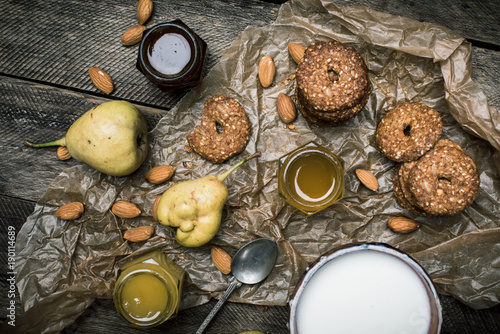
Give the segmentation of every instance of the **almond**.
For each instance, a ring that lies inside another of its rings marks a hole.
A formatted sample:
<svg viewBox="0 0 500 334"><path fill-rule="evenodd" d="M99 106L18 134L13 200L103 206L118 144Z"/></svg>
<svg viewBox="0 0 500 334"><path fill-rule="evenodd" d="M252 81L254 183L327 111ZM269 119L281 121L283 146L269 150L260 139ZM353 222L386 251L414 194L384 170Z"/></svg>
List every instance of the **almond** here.
<svg viewBox="0 0 500 334"><path fill-rule="evenodd" d="M152 215L155 221L158 221L157 216L157 211L158 205L162 196L163 195L158 195L155 200L153 204L152 213Z"/></svg>
<svg viewBox="0 0 500 334"><path fill-rule="evenodd" d="M224 250L221 248L215 246L211 248L211 254L212 260L217 269L222 272L222 273L228 275L231 271L231 263L232 259L230 255Z"/></svg>
<svg viewBox="0 0 500 334"><path fill-rule="evenodd" d="M279 115L284 123L287 124L292 122L295 120L297 113L295 105L291 98L283 93L279 93L277 100L277 107Z"/></svg>
<svg viewBox="0 0 500 334"><path fill-rule="evenodd" d="M137 16L139 23L139 24L143 25L150 17L152 13L153 9L153 4L152 0L139 0L137 7Z"/></svg>
<svg viewBox="0 0 500 334"><path fill-rule="evenodd" d="M356 174L359 179L363 185L364 185L369 189L374 191L378 190L379 184L375 176L370 172L366 170L360 169L356 169Z"/></svg>
<svg viewBox="0 0 500 334"><path fill-rule="evenodd" d="M406 217L394 217L388 220L388 225L389 227L393 232L407 234L405 233L410 233L418 229L420 225L417 221L411 219Z"/></svg>
<svg viewBox="0 0 500 334"><path fill-rule="evenodd" d="M138 216L141 212L139 208L134 204L130 202L124 201L118 201L113 204L111 211L117 216L123 218L134 218Z"/></svg>
<svg viewBox="0 0 500 334"><path fill-rule="evenodd" d="M265 88L269 87L272 83L274 79L275 71L275 65L274 61L271 57L267 56L264 56L260 61L258 67L258 74L261 85Z"/></svg>
<svg viewBox="0 0 500 334"><path fill-rule="evenodd" d="M302 45L294 43L289 43L288 46L288 50L290 55L297 64L299 64L303 57L305 52L305 48Z"/></svg>
<svg viewBox="0 0 500 334"><path fill-rule="evenodd" d="M148 181L149 182L153 184L160 184L169 180L173 175L175 171L175 168L171 166L167 165L163 165L161 166L157 166L152 168L146 172L145 177Z"/></svg>
<svg viewBox="0 0 500 334"><path fill-rule="evenodd" d="M84 211L84 207L82 203L80 202L71 202L62 206L55 212L55 216L60 219L65 220L73 220L77 219L81 217Z"/></svg>
<svg viewBox="0 0 500 334"><path fill-rule="evenodd" d="M129 46L134 45L140 42L142 38L143 34L143 33L146 28L144 25L134 25L126 30L122 36L121 41L122 45Z"/></svg>
<svg viewBox="0 0 500 334"><path fill-rule="evenodd" d="M93 83L98 89L107 94L109 94L114 90L114 86L113 82L111 78L106 72L99 68L95 67L90 67L89 70L89 75Z"/></svg>
<svg viewBox="0 0 500 334"><path fill-rule="evenodd" d="M144 241L150 238L154 233L154 228L151 226L139 226L141 227L134 228L124 233L123 238L131 242L137 242Z"/></svg>
<svg viewBox="0 0 500 334"><path fill-rule="evenodd" d="M63 146L59 146L56 153L58 158L61 160L67 160L71 158L71 156L67 148Z"/></svg>

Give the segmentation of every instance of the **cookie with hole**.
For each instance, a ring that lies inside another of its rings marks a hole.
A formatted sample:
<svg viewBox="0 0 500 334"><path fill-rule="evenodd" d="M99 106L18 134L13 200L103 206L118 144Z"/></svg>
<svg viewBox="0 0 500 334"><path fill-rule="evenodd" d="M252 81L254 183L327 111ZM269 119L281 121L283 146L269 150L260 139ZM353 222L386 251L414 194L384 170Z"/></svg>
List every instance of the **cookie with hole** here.
<svg viewBox="0 0 500 334"><path fill-rule="evenodd" d="M418 207L431 215L443 216L448 215L455 215L463 211L472 204L479 189L480 183L479 174L476 165L470 156L466 154L463 150L450 145L441 145L434 148L423 156L418 161L409 173L408 180L409 189Z"/></svg>
<svg viewBox="0 0 500 334"><path fill-rule="evenodd" d="M189 145L194 151L204 158L214 163L221 163L233 156L240 153L245 149L251 133L251 123L242 105L232 98L221 95L215 95L208 99L205 103L201 118L201 124L196 127L187 137Z"/></svg>
<svg viewBox="0 0 500 334"><path fill-rule="evenodd" d="M303 57L296 70L296 88L297 102L301 107L301 112L306 120L320 126L332 126L344 122L358 114L366 104L371 91L371 83L369 79L367 67L358 51L354 48L334 40L328 41L317 41L308 46Z"/></svg>
<svg viewBox="0 0 500 334"><path fill-rule="evenodd" d="M406 102L397 106L393 109L387 112L377 126L375 134L375 141L380 151L389 159L398 162L406 162L416 160L432 148L437 142L442 134L443 124L439 113L426 105L418 102Z"/></svg>

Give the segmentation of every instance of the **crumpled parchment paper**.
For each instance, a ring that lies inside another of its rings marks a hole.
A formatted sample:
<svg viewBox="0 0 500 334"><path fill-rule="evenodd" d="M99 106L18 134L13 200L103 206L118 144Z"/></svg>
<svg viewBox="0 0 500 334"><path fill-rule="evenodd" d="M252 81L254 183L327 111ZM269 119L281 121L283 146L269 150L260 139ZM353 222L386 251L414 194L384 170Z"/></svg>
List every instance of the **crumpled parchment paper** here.
<svg viewBox="0 0 500 334"><path fill-rule="evenodd" d="M181 308L188 308L221 296L228 284L228 276L223 275L212 265L209 248L217 244L232 255L245 243L260 236L277 240L280 252L276 267L263 283L239 289L229 299L238 302L274 305L285 305L305 267L323 253L341 245L357 241L384 242L410 253L429 272L440 292L450 294L473 308L488 308L500 302L500 176L492 161L499 160L500 134L495 120L500 119L498 110L489 106L484 95L471 78L471 47L462 37L442 27L382 13L361 7L338 7L329 1L292 1L282 5L276 23L260 28L248 27L235 41L200 85L188 93L175 108L166 114L150 134L151 148L147 161L136 173L126 178L108 177L84 165L66 169L54 180L17 236L17 283L25 312L19 322L20 328L39 333L58 332L76 319L95 298L111 298L117 269L129 259L154 249L161 249L186 270L188 275L182 297ZM392 181L394 163L386 159L374 144L374 129L387 110L407 100L423 102L439 111L444 123L443 137L459 143L477 164L481 179L481 187L473 205L456 217L417 218L397 205L393 194ZM286 50L289 41L306 46L316 40L327 40L332 38L353 46L360 52L368 67L373 90L367 105L359 115L345 123L332 128L320 128L306 122L300 115L295 122L296 130L287 129L280 120L275 107L279 92L294 95L296 65ZM128 228L153 224L151 210L154 199L172 185L153 186L144 179L144 173L154 165L169 164L178 169L172 181L176 182L224 172L233 164L256 151L262 152L262 157L247 162L226 179L229 195L218 234L210 243L199 248L190 249L179 246L168 228L155 224L156 236L144 243L130 244L121 237ZM277 194L277 160L281 156L312 139L344 158L346 165L344 200L312 216L307 216L282 201ZM245 151L224 164L213 164L185 151L186 136L199 123L204 102L215 94L230 96L243 105L252 123L252 134ZM257 78L257 63L264 54L273 57L277 67L274 86L263 89ZM389 217L400 215L416 218L422 225L418 231L408 235L393 234L386 226ZM77 222L58 221L53 214L59 206L71 201L82 201L86 209L84 216ZM120 199L131 200L143 210L142 216L134 219L119 219L110 212L111 204ZM353 172L358 168L371 170L380 182L379 192L373 192L361 186Z"/></svg>

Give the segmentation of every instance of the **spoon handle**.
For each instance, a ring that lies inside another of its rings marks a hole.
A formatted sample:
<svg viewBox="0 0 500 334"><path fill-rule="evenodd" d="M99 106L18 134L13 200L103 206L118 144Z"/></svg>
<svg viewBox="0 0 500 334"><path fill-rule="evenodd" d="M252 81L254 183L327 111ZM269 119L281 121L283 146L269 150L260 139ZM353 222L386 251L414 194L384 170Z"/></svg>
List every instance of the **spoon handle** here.
<svg viewBox="0 0 500 334"><path fill-rule="evenodd" d="M242 285L242 283L238 281L237 280L233 275L230 280L230 284L223 295L205 319L197 331L196 334L202 334L205 329L209 323L213 318L220 308L228 298L234 290Z"/></svg>

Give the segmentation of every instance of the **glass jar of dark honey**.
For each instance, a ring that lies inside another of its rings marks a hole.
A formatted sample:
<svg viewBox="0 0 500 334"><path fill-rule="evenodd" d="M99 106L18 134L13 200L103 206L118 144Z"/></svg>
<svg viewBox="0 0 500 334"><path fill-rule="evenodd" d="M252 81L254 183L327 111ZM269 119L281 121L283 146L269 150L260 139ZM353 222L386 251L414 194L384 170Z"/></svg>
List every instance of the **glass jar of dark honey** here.
<svg viewBox="0 0 500 334"><path fill-rule="evenodd" d="M207 51L207 44L192 30L180 20L176 20L171 22L159 24L146 31L140 44L138 54L137 67L148 79L159 87L162 91L178 91L193 87L201 82L202 78L202 73Z"/></svg>
<svg viewBox="0 0 500 334"><path fill-rule="evenodd" d="M311 215L320 211L338 201L343 197L344 189L344 161L330 151L314 142L310 142L286 154L279 159L278 180L278 195L288 203L307 214Z"/></svg>

